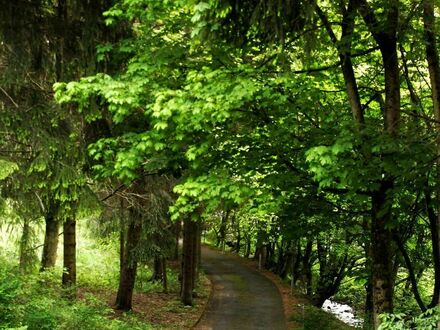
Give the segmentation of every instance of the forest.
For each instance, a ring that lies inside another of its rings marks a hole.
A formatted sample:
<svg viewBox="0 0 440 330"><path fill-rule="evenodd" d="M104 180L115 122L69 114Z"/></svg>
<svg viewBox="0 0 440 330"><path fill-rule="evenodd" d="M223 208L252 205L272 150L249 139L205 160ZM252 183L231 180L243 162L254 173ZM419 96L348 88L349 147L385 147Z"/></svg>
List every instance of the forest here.
<svg viewBox="0 0 440 330"><path fill-rule="evenodd" d="M0 0L0 329L200 329L235 329L230 326L195 326L218 290L215 259L250 263L289 291L290 299L301 299L302 309L276 318L290 329L440 329L440 1L429 0ZM334 322L321 308L328 299L351 306L359 322L355 326ZM267 297L262 288L255 301L264 302ZM317 326L317 318L330 318Z"/></svg>

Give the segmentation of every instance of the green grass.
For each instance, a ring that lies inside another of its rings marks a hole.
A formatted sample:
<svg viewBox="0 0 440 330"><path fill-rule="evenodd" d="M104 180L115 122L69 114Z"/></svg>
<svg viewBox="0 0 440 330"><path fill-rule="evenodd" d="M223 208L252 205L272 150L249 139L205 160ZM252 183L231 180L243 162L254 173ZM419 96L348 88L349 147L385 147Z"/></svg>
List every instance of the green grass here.
<svg viewBox="0 0 440 330"><path fill-rule="evenodd" d="M316 307L309 305L301 305L296 308L296 312L290 319L290 321L294 321L296 325L294 329L309 330L351 330L355 328L346 325L331 314L324 311Z"/></svg>
<svg viewBox="0 0 440 330"><path fill-rule="evenodd" d="M59 285L60 271L56 270L40 274L20 275L15 264L0 256L0 329L13 329L17 328L31 330L68 330L72 329L91 330L123 330L127 329L144 330L153 329L149 325L128 314L118 319L113 318L113 310L108 307L105 302L90 294L86 295L83 299L72 302L66 299L66 293Z"/></svg>

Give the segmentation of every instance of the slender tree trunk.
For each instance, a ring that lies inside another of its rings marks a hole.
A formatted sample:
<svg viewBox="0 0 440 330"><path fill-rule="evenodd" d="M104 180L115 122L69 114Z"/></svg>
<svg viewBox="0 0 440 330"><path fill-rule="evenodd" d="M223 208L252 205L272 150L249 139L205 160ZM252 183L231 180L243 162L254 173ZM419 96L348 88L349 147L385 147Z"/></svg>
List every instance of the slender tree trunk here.
<svg viewBox="0 0 440 330"><path fill-rule="evenodd" d="M366 263L365 261L365 268L367 276L367 281L365 285L365 300L363 329L368 330L372 329L374 327L373 314L373 300L372 277L372 259L371 255L372 255L371 241L370 239L365 242L364 250ZM363 222L363 227L366 233L371 233L371 221L366 217L364 217Z"/></svg>
<svg viewBox="0 0 440 330"><path fill-rule="evenodd" d="M32 231L31 226L28 219L24 219L23 225L23 229L22 234L20 240L19 255L19 268L22 273L28 273L32 267L32 263L34 258L34 251L31 247L31 241Z"/></svg>
<svg viewBox="0 0 440 330"><path fill-rule="evenodd" d="M164 293L168 293L168 284L167 271L167 267L166 258L162 258L162 269L163 291Z"/></svg>
<svg viewBox="0 0 440 330"><path fill-rule="evenodd" d="M412 264L409 256L407 252L404 244L396 233L393 237L404 259L408 272L410 281L408 282L411 283L411 284L414 297L422 312L426 312L426 307L419 293L416 275L412 266Z"/></svg>
<svg viewBox="0 0 440 330"><path fill-rule="evenodd" d="M304 279L305 279L306 293L308 296L312 296L312 265L311 257L312 253L313 242L310 238L307 242L304 252L302 263Z"/></svg>
<svg viewBox="0 0 440 330"><path fill-rule="evenodd" d="M297 247L295 251L296 252L295 254L293 268L292 272L293 280L293 285L297 285L296 284L300 277L301 264L303 259L301 251L301 244L300 240L298 240L297 245Z"/></svg>
<svg viewBox="0 0 440 330"><path fill-rule="evenodd" d="M251 241L250 236L247 236L246 239L246 246L245 253L244 257L247 258L249 258L251 251Z"/></svg>
<svg viewBox="0 0 440 330"><path fill-rule="evenodd" d="M163 258L160 256L155 256L154 259L153 269L153 273L149 281L155 281L153 282L162 281L163 279L163 266L162 261L163 263Z"/></svg>
<svg viewBox="0 0 440 330"><path fill-rule="evenodd" d="M186 217L184 221L184 235L183 240L182 263L182 273L181 294L181 298L182 302L186 305L193 305L193 292L195 280L195 253L196 255L195 247L196 227L196 223L190 217Z"/></svg>
<svg viewBox="0 0 440 330"><path fill-rule="evenodd" d="M196 276L195 276L198 280L201 264L201 251L202 243L201 245L202 233L202 224L199 220L196 224L196 232L197 234L195 238L196 258L195 267L196 265Z"/></svg>
<svg viewBox="0 0 440 330"><path fill-rule="evenodd" d="M59 237L59 228L60 224L59 223L52 212L45 215L45 234L43 248L41 264L41 271L45 271L43 270L54 267L56 262L57 256L57 252Z"/></svg>
<svg viewBox="0 0 440 330"><path fill-rule="evenodd" d="M175 232L175 237L174 256L174 260L178 260L179 258L179 243L181 231L181 227L182 227L181 221L176 221L174 228Z"/></svg>
<svg viewBox="0 0 440 330"><path fill-rule="evenodd" d="M372 265L372 287L373 317L375 329L379 327L380 323L379 315L386 312L391 313L393 310L394 279L393 272L393 262L392 257L393 253L391 245L392 239L392 235L388 226L391 216L391 208L387 194L391 188L390 183L383 182L379 191L374 193L372 199L373 206L372 209L372 217L371 240L372 247L371 251Z"/></svg>
<svg viewBox="0 0 440 330"><path fill-rule="evenodd" d="M227 227L227 223L229 218L230 212L230 210L226 210L223 214L222 212L220 228L219 229L219 235L218 239L217 246L221 246L223 251L224 251L225 247L226 233Z"/></svg>
<svg viewBox="0 0 440 330"><path fill-rule="evenodd" d="M373 326L374 322L373 317L373 293L372 282L372 278L371 273L368 277L367 282L365 286L366 293L365 302L365 314L363 326L363 329L368 330L369 330L374 327Z"/></svg>
<svg viewBox="0 0 440 330"><path fill-rule="evenodd" d="M425 37L426 53L431 84L432 93L433 109L436 121L435 127L437 135L437 154L440 158L440 71L439 57L436 42L436 28L434 10L434 0L425 0L423 6L424 11L423 16ZM434 291L433 298L430 306L440 305L440 211L437 209L437 215L430 215L430 226L432 241L433 256L435 276ZM437 182L440 178L440 159L437 157ZM440 192L437 192L437 201L440 201ZM440 322L438 327L440 328Z"/></svg>
<svg viewBox="0 0 440 330"><path fill-rule="evenodd" d="M123 216L123 214L121 214L120 223L119 242L119 273L121 274L125 263L124 259L125 253L125 236L126 234L125 225L126 227L125 222Z"/></svg>
<svg viewBox="0 0 440 330"><path fill-rule="evenodd" d="M75 219L69 219L64 222L63 227L63 269L62 282L63 286L68 287L76 285L76 223Z"/></svg>
<svg viewBox="0 0 440 330"><path fill-rule="evenodd" d="M380 325L379 315L386 312L391 313L393 309L394 275L392 270L394 250L392 246L392 235L389 228L392 215L391 208L393 201L393 180L388 173L383 173L383 178L379 183L379 189L372 194L372 218L371 231L372 283L374 328L377 329ZM392 138L396 139L399 128L400 108L400 75L397 51L397 31L400 5L399 0L389 0L383 23L378 21L374 12L366 0L357 0L358 9L379 47L382 57L384 70L385 90L384 122L385 130Z"/></svg>
<svg viewBox="0 0 440 330"><path fill-rule="evenodd" d="M324 26L331 40L338 50L342 73L344 78L347 94L351 109L354 122L357 124L364 125L364 116L359 94L359 92L355 75L351 58L352 37L353 33L356 9L356 0L349 0L347 8L343 8L343 18L341 23L342 29L342 33L341 40L338 40L334 32L331 24L325 14L317 4L316 7L316 11Z"/></svg>
<svg viewBox="0 0 440 330"><path fill-rule="evenodd" d="M142 228L141 217L138 211L133 209L129 209L130 218L130 222L127 229L126 242L124 250L124 255L121 270L118 291L116 301L116 308L120 310L131 310L132 306L132 299L136 277L137 265L137 261L135 257L135 252L140 240Z"/></svg>

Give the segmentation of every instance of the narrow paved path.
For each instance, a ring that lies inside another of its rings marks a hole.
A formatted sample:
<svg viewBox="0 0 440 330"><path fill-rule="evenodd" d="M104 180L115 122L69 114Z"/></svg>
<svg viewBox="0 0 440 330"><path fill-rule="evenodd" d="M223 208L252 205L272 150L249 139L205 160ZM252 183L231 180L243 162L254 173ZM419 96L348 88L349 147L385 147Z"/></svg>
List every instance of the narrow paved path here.
<svg viewBox="0 0 440 330"><path fill-rule="evenodd" d="M213 293L203 316L195 329L200 330L214 329L219 330L245 330L250 329L285 330L286 327L281 297L276 286L264 276L240 263L238 258L231 256L203 247L202 252L202 267L213 283Z"/></svg>

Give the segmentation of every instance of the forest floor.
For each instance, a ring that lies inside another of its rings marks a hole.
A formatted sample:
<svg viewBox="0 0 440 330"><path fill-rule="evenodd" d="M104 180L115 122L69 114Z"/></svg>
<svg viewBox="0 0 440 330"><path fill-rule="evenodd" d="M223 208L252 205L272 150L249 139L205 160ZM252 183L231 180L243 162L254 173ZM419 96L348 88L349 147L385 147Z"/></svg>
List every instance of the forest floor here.
<svg viewBox="0 0 440 330"><path fill-rule="evenodd" d="M176 288L171 288L168 293L158 292L135 292L133 295L133 309L129 312L139 319L151 325L153 329L191 329L200 318L204 310L209 298L211 289L211 284L208 278L202 274L200 280L197 290L197 296L193 298L194 306L184 306L180 300L179 293ZM114 308L114 304L116 297L116 292L112 290L87 288L80 291L79 296L84 296L89 293L106 302L108 306ZM114 318L119 318L123 316L121 311L114 310ZM178 263L172 264L168 264L172 268L179 268Z"/></svg>
<svg viewBox="0 0 440 330"><path fill-rule="evenodd" d="M299 330L346 330L355 329L336 319L333 315L311 305L309 299L295 290L292 295L290 286L275 274L267 270L259 270L257 261L244 258L230 252L223 253L214 249L205 246L202 251L202 262L203 268L213 284L213 291L205 312L195 329L199 330L218 329L271 329L276 330L280 329Z"/></svg>

